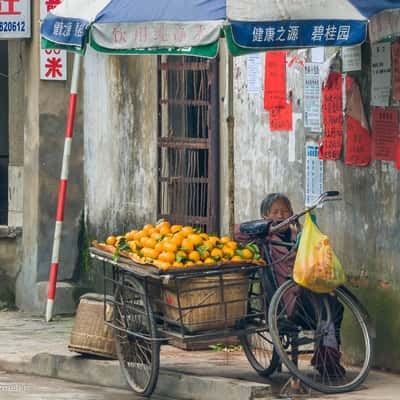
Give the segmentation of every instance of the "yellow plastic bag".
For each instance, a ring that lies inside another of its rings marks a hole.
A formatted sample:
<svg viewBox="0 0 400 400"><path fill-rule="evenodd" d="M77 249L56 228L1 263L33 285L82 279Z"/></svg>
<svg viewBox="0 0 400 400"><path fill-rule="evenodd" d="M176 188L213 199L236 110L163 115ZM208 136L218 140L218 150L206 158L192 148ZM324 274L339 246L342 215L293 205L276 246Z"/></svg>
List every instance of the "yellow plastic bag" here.
<svg viewBox="0 0 400 400"><path fill-rule="evenodd" d="M294 265L293 274L294 281L299 285L307 288L314 292L321 293L327 293L332 291L337 287L343 284L346 280L343 268L340 262L333 251L329 238L321 232L312 220L310 212L307 212L301 237Z"/></svg>

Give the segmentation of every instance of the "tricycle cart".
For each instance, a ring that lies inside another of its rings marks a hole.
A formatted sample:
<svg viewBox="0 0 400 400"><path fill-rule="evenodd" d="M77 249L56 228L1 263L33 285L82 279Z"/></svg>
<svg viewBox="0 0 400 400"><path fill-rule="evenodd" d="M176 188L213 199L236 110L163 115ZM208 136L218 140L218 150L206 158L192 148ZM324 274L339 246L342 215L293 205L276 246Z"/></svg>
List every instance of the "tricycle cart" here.
<svg viewBox="0 0 400 400"><path fill-rule="evenodd" d="M111 319L105 318L105 323L115 329L117 353L123 372L129 384L134 391L143 395L150 395L154 389L157 381L159 370L161 344L181 342L189 343L235 336L240 337L250 362L257 371L265 376L273 372L278 365L279 359L273 349L272 342L266 342L270 348L270 353L263 352L263 358L259 361L256 349L252 348L252 335L263 333L267 334L267 322L266 292L263 287L265 264L261 265L243 262L163 271L151 265L143 265L122 257L115 261L112 255L95 248L90 248L91 257L102 263L104 278L104 293L113 294L112 300L114 311ZM104 301L110 303L109 297Z"/></svg>

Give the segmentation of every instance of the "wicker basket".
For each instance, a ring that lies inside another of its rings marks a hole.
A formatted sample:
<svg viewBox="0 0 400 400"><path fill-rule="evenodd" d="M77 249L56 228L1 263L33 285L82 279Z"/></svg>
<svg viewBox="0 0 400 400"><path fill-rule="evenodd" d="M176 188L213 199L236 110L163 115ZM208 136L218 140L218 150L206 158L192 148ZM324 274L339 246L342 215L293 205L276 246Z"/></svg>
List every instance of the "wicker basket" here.
<svg viewBox="0 0 400 400"><path fill-rule="evenodd" d="M164 316L171 322L175 324L179 327L183 325L184 330L191 333L209 330L233 327L237 320L245 316L247 307L248 285L249 283L248 276L243 273L231 273L223 275L224 286L223 293L224 305L222 302L220 280L220 276L213 276L209 277L188 279L180 283L179 292L180 307L182 310L182 321L180 321L178 296L176 283L175 281L163 286L161 292L161 297L164 307ZM196 307L196 306L206 306L204 307L183 310L187 307ZM225 304L226 306L226 319L225 316ZM207 306L209 303L214 305Z"/></svg>
<svg viewBox="0 0 400 400"><path fill-rule="evenodd" d="M103 295L92 293L88 293L80 297L80 302L77 311L68 347L69 350L80 353L96 355L116 359L115 339L114 332L112 328L104 324L104 299ZM107 303L106 310L106 319L110 320L112 316L112 305Z"/></svg>

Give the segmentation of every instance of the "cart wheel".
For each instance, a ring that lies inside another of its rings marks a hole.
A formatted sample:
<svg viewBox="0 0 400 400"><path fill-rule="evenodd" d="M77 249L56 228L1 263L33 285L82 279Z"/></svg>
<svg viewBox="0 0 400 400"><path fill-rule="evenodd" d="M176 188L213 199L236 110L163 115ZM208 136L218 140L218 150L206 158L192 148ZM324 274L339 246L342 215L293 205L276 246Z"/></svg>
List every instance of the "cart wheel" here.
<svg viewBox="0 0 400 400"><path fill-rule="evenodd" d="M159 369L160 351L160 343L151 339L157 338L156 329L156 325L151 308L149 304L146 312L145 293L142 284L136 278L126 275L123 279L123 284L118 285L114 296L115 300L114 311L114 325L117 327L116 332L116 346L117 354L122 370L127 381L131 388L137 393L148 397L153 391L157 382ZM117 328L125 329L143 337L136 336Z"/></svg>
<svg viewBox="0 0 400 400"><path fill-rule="evenodd" d="M243 349L248 360L251 365L260 376L267 377L274 373L280 364L280 359L274 347L269 331L267 329L263 330L258 330L254 333L248 334L241 337L240 338Z"/></svg>

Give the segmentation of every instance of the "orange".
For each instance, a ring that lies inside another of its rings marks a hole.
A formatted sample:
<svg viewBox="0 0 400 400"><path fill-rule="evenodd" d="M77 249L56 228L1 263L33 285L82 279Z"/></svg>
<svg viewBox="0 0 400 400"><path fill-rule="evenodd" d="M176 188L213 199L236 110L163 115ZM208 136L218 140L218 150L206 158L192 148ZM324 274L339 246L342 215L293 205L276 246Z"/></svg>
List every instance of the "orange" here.
<svg viewBox="0 0 400 400"><path fill-rule="evenodd" d="M181 231L187 236L187 235L192 234L194 230L193 227L189 226L184 226Z"/></svg>
<svg viewBox="0 0 400 400"><path fill-rule="evenodd" d="M175 261L172 265L174 267L181 268L185 265L181 262Z"/></svg>
<svg viewBox="0 0 400 400"><path fill-rule="evenodd" d="M182 230L183 226L181 225L172 225L170 229L171 233L176 233Z"/></svg>
<svg viewBox="0 0 400 400"><path fill-rule="evenodd" d="M181 250L176 253L176 260L179 261L186 260L187 258L187 253L184 251Z"/></svg>
<svg viewBox="0 0 400 400"><path fill-rule="evenodd" d="M216 260L218 261L223 258L223 254L224 255L222 250L217 248L214 248L211 252L211 257L212 257Z"/></svg>
<svg viewBox="0 0 400 400"><path fill-rule="evenodd" d="M175 254L171 252L163 251L165 252L160 253L158 257L159 260L164 262L173 263L175 260Z"/></svg>
<svg viewBox="0 0 400 400"><path fill-rule="evenodd" d="M170 268L171 266L171 264L167 262L160 261L156 260L158 261L154 261L154 265L156 265L159 269L164 270L166 270Z"/></svg>
<svg viewBox="0 0 400 400"><path fill-rule="evenodd" d="M154 248L156 250L159 252L165 251L164 250L164 246L163 242L157 242L157 243Z"/></svg>
<svg viewBox="0 0 400 400"><path fill-rule="evenodd" d="M146 231L146 234L150 232L150 230L154 228L153 225L149 224L146 224L142 229L145 233Z"/></svg>
<svg viewBox="0 0 400 400"><path fill-rule="evenodd" d="M160 241L162 239L162 235L157 231L156 231L152 233L151 232L150 237L158 241Z"/></svg>
<svg viewBox="0 0 400 400"><path fill-rule="evenodd" d="M133 252L137 253L141 248L141 247L137 241L130 241L128 244L132 252Z"/></svg>
<svg viewBox="0 0 400 400"><path fill-rule="evenodd" d="M192 262L198 263L200 260L200 253L197 251L191 251L188 256L189 260L194 261Z"/></svg>
<svg viewBox="0 0 400 400"><path fill-rule="evenodd" d="M212 258L211 257L207 257L204 261L204 264L214 264L215 262L216 261Z"/></svg>
<svg viewBox="0 0 400 400"><path fill-rule="evenodd" d="M236 255L234 256L229 260L232 261L236 261L234 262L238 261L242 261L242 258L240 256Z"/></svg>
<svg viewBox="0 0 400 400"><path fill-rule="evenodd" d="M116 242L116 240L117 240L115 236L109 236L106 240L106 244L111 245L113 245L114 246Z"/></svg>
<svg viewBox="0 0 400 400"><path fill-rule="evenodd" d="M185 267L189 267L194 265L193 261L187 261L184 265Z"/></svg>
<svg viewBox="0 0 400 400"><path fill-rule="evenodd" d="M227 236L222 237L219 241L221 242L219 243L226 244L231 241L231 238Z"/></svg>
<svg viewBox="0 0 400 400"><path fill-rule="evenodd" d="M197 234L189 234L188 237L188 239L190 239L195 247L201 245L203 242L203 240L201 236Z"/></svg>
<svg viewBox="0 0 400 400"><path fill-rule="evenodd" d="M203 242L203 246L207 246L210 251L215 247L213 243L209 240L206 240Z"/></svg>
<svg viewBox="0 0 400 400"><path fill-rule="evenodd" d="M137 232L134 235L134 240L139 240L143 237L146 236L146 233L141 230Z"/></svg>
<svg viewBox="0 0 400 400"><path fill-rule="evenodd" d="M199 236L202 237L203 240L207 241L209 239L209 235L206 233L200 233Z"/></svg>
<svg viewBox="0 0 400 400"><path fill-rule="evenodd" d="M226 245L224 246L223 246L222 250L224 258L229 259L233 257L234 255L234 250L230 247Z"/></svg>
<svg viewBox="0 0 400 400"><path fill-rule="evenodd" d="M208 240L215 246L219 243L219 238L216 236L209 236Z"/></svg>
<svg viewBox="0 0 400 400"><path fill-rule="evenodd" d="M166 226L164 226L160 228L159 231L161 235L168 235L170 232L170 228Z"/></svg>
<svg viewBox="0 0 400 400"><path fill-rule="evenodd" d="M155 248L155 246L157 243L157 242L154 238L148 237L145 241L145 247L151 248Z"/></svg>
<svg viewBox="0 0 400 400"><path fill-rule="evenodd" d="M194 245L192 241L189 239L187 238L182 241L181 248L188 252L190 252L194 250Z"/></svg>
<svg viewBox="0 0 400 400"><path fill-rule="evenodd" d="M156 225L156 228L160 230L162 229L160 228L167 227L169 229L171 226L170 222L169 222L165 220L162 221Z"/></svg>
<svg viewBox="0 0 400 400"><path fill-rule="evenodd" d="M210 252L206 250L202 250L204 251L199 252L202 260L204 260L210 256Z"/></svg>
<svg viewBox="0 0 400 400"><path fill-rule="evenodd" d="M178 246L174 243L169 240L166 240L163 245L165 251L175 253L177 252Z"/></svg>
<svg viewBox="0 0 400 400"><path fill-rule="evenodd" d="M125 237L128 241L133 240L134 240L134 235L135 235L137 231L136 230L132 230L132 231L126 233L125 236Z"/></svg>
<svg viewBox="0 0 400 400"><path fill-rule="evenodd" d="M144 236L142 236L139 240L139 242L142 247L146 247L146 243L149 238L150 237Z"/></svg>
<svg viewBox="0 0 400 400"><path fill-rule="evenodd" d="M178 247L180 247L182 243L183 239L183 237L177 234L173 236L169 241L172 243L173 243Z"/></svg>
<svg viewBox="0 0 400 400"><path fill-rule="evenodd" d="M237 243L234 241L230 241L225 244L235 250L237 247Z"/></svg>
<svg viewBox="0 0 400 400"><path fill-rule="evenodd" d="M249 260L247 259L252 259L253 255L252 251L246 248L245 248L241 250L240 250L242 254L244 259Z"/></svg>
<svg viewBox="0 0 400 400"><path fill-rule="evenodd" d="M152 248L151 248L146 247L141 250L141 254L146 258L157 259L158 255L159 255L158 251Z"/></svg>

